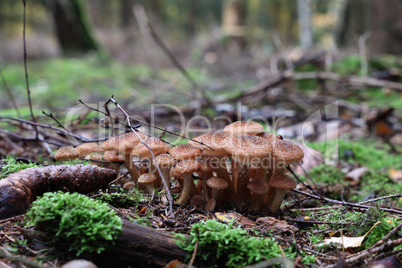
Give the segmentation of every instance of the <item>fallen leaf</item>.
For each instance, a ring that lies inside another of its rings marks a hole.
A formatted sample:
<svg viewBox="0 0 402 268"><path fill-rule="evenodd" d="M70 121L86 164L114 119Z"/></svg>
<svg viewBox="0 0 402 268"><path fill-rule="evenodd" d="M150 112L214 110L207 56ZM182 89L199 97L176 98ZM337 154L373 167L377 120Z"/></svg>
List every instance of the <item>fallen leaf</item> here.
<svg viewBox="0 0 402 268"><path fill-rule="evenodd" d="M256 223L265 227L270 230L272 230L275 232L294 232L299 230L296 226L289 224L287 221L279 220L273 217L262 217L257 219Z"/></svg>
<svg viewBox="0 0 402 268"><path fill-rule="evenodd" d="M257 224L253 221L241 215L234 213L226 213L216 212L215 214L218 219L224 222L231 223L229 222L234 222L239 223L247 227L252 227L256 225Z"/></svg>
<svg viewBox="0 0 402 268"><path fill-rule="evenodd" d="M351 248L360 247L365 237L371 232L374 227L381 223L381 221L376 222L371 228L365 235L357 237L348 237L344 236L340 237L332 237L328 239L325 239L323 243L322 243L318 245L323 245L331 243L338 243L342 245L343 245L344 248Z"/></svg>
<svg viewBox="0 0 402 268"><path fill-rule="evenodd" d="M368 170L368 168L364 167L359 167L361 168L357 168L351 171L344 176L344 180L349 181L351 186L355 186L359 184L361 180L361 178Z"/></svg>
<svg viewBox="0 0 402 268"><path fill-rule="evenodd" d="M400 182L401 180L402 182L402 170L390 169L388 170L389 174L389 177L396 183Z"/></svg>

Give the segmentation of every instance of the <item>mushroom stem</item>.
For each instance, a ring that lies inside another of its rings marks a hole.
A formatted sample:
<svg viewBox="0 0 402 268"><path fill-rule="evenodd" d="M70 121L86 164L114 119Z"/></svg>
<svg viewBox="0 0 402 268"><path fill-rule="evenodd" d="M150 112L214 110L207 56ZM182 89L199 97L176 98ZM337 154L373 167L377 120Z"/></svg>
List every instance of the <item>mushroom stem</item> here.
<svg viewBox="0 0 402 268"><path fill-rule="evenodd" d="M152 194L152 199L153 199L155 192L155 190L153 186L153 183L148 183L144 185L146 189L149 194Z"/></svg>
<svg viewBox="0 0 402 268"><path fill-rule="evenodd" d="M226 162L227 156L216 156L218 160L219 165L217 169L216 168L217 176L221 178L222 178L227 182L229 186L223 191L224 195L224 199L230 203L231 203L234 198L235 190L234 185L227 170Z"/></svg>
<svg viewBox="0 0 402 268"><path fill-rule="evenodd" d="M196 189L192 176L191 172L190 174L183 174L183 189L180 197L178 201L177 200L177 204L183 205L187 205L190 200L191 196L191 193L194 192L194 188L196 191Z"/></svg>
<svg viewBox="0 0 402 268"><path fill-rule="evenodd" d="M239 208L240 207L244 206L246 202L249 198L250 196L250 192L247 188L247 185L249 181L250 166L246 164L242 164L238 170L238 175L236 189L237 189L236 194L236 200L238 204ZM235 164L239 165L239 162Z"/></svg>
<svg viewBox="0 0 402 268"><path fill-rule="evenodd" d="M276 213L278 212L286 194L289 190L277 188L275 188L274 195L274 199L273 197L272 203L271 203L269 208L272 213Z"/></svg>
<svg viewBox="0 0 402 268"><path fill-rule="evenodd" d="M202 172L202 190L203 196L205 201L208 201L210 198L209 190L207 184L207 180L212 177L213 177L213 172L211 171L207 172Z"/></svg>
<svg viewBox="0 0 402 268"><path fill-rule="evenodd" d="M164 179L166 183L166 185L162 183L163 185L161 192L162 193L163 193L167 192L167 188L171 189L170 188L170 168L164 168L160 167L161 172ZM159 172L156 172L157 178L159 178Z"/></svg>
<svg viewBox="0 0 402 268"><path fill-rule="evenodd" d="M128 171L129 171L130 175L137 186L138 179L140 175L137 170L134 164L133 163L133 156L130 154L132 153L125 153L124 156L124 161Z"/></svg>

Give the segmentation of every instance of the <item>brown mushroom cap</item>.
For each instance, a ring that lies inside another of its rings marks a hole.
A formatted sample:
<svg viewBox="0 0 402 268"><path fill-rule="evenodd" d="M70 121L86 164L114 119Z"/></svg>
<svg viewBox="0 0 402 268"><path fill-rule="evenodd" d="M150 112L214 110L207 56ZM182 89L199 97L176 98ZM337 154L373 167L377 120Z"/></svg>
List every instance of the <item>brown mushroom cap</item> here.
<svg viewBox="0 0 402 268"><path fill-rule="evenodd" d="M206 181L208 182L206 182L209 187L213 189L222 190L226 189L229 186L228 182L221 178L217 177L211 177L211 178Z"/></svg>
<svg viewBox="0 0 402 268"><path fill-rule="evenodd" d="M71 146L64 146L59 148L55 155L55 159L59 161L66 161L76 159L80 156L80 154L76 149Z"/></svg>
<svg viewBox="0 0 402 268"><path fill-rule="evenodd" d="M202 150L193 146L185 144L181 144L175 146L169 150L169 154L171 154L175 159L180 161L188 159L194 159L202 153Z"/></svg>
<svg viewBox="0 0 402 268"><path fill-rule="evenodd" d="M105 141L102 146L105 151L111 150L115 150L119 152L120 153L129 153L137 144L141 142L142 141L138 138L140 135L141 139L145 139L145 135L142 133L137 131L138 136L134 132L130 132L122 134L118 136L113 137Z"/></svg>
<svg viewBox="0 0 402 268"><path fill-rule="evenodd" d="M146 138L145 142L152 150L152 151L155 156L164 153L168 152L170 149L169 145L160 139L155 137L151 137L147 139ZM142 143L141 143L134 147L131 153L134 156L140 156L143 158L147 158L152 156L150 150Z"/></svg>
<svg viewBox="0 0 402 268"><path fill-rule="evenodd" d="M103 159L107 161L116 162L124 162L124 158L123 156L118 154L117 151L113 150L109 151L105 151L103 155Z"/></svg>
<svg viewBox="0 0 402 268"><path fill-rule="evenodd" d="M100 153L92 153L87 155L86 155L84 159L89 160L94 160L99 161L103 160L103 155Z"/></svg>
<svg viewBox="0 0 402 268"><path fill-rule="evenodd" d="M75 148L80 154L80 158L82 158L84 157L88 154L97 152L100 153L104 151L102 147L98 144L94 142L88 142L90 143L85 143L81 144Z"/></svg>
<svg viewBox="0 0 402 268"><path fill-rule="evenodd" d="M173 168L173 176L177 177L181 177L183 174L187 174L192 173L199 169L200 167L200 163L196 160L192 159L188 159L180 162Z"/></svg>
<svg viewBox="0 0 402 268"><path fill-rule="evenodd" d="M269 156L272 150L272 144L266 140L260 137L248 135L233 134L229 142L225 148L225 150L231 154L233 159L237 162L243 162L247 164L258 164L259 159Z"/></svg>
<svg viewBox="0 0 402 268"><path fill-rule="evenodd" d="M145 173L143 174L139 177L138 182L140 184L149 184L155 182L157 178L154 174L150 173Z"/></svg>
<svg viewBox="0 0 402 268"><path fill-rule="evenodd" d="M272 156L276 161L283 161L285 165L289 165L290 164L301 160L304 156L303 150L296 143L289 140L277 140L273 143Z"/></svg>
<svg viewBox="0 0 402 268"><path fill-rule="evenodd" d="M247 188L253 193L257 195L262 195L268 192L268 183L264 180L258 179L254 179L250 181L249 181L247 185Z"/></svg>
<svg viewBox="0 0 402 268"><path fill-rule="evenodd" d="M155 159L157 163L160 168L170 168L175 166L177 162L177 160L173 158L170 154L165 154L167 153L163 154L157 155Z"/></svg>
<svg viewBox="0 0 402 268"><path fill-rule="evenodd" d="M188 143L193 146L198 148L202 148L204 154L215 155L222 155L227 154L226 150L224 148L225 145L228 141L231 135L229 132L223 131L212 131L212 132L201 135L193 139L195 141L190 140ZM196 141L200 142L208 146L202 146L202 144L195 142ZM213 150L210 149L212 148Z"/></svg>
<svg viewBox="0 0 402 268"><path fill-rule="evenodd" d="M237 121L233 123L228 125L224 128L224 131L230 132L234 134L241 134L256 135L256 134L264 132L264 128L261 124L251 121Z"/></svg>
<svg viewBox="0 0 402 268"><path fill-rule="evenodd" d="M291 177L287 175L283 174L280 175L276 176L274 176L269 182L269 186L275 188L287 190L291 190L295 188L297 185L296 181Z"/></svg>

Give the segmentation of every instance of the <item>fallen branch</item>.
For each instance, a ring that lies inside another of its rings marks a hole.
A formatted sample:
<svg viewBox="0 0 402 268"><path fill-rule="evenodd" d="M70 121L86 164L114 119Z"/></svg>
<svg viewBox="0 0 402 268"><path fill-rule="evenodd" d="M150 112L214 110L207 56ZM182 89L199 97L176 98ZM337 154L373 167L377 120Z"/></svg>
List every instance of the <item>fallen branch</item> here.
<svg viewBox="0 0 402 268"><path fill-rule="evenodd" d="M320 196L304 192L294 189L292 191L309 197L312 198L326 202L336 204L345 206L354 207L367 210L367 209L374 208L376 207L370 206L369 206L353 203L343 201L335 200ZM402 215L402 210L396 210L398 209L380 207L381 210L388 212Z"/></svg>
<svg viewBox="0 0 402 268"><path fill-rule="evenodd" d="M338 82L347 85L358 87L380 87L393 89L402 92L402 83L400 83L368 77L351 76L345 77L333 72L312 72L296 73L292 70L286 70L271 76L271 78L256 85L244 91L239 95L233 98L229 99L219 100L219 104L220 103L231 101L235 101L243 98L252 96L265 91L270 88L276 86L285 81L290 80L330 80Z"/></svg>

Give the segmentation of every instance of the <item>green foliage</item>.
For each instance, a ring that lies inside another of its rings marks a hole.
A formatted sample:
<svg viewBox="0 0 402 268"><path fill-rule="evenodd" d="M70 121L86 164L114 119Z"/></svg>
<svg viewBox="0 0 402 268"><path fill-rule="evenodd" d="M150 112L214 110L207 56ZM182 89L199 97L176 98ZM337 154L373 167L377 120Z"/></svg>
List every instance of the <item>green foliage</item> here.
<svg viewBox="0 0 402 268"><path fill-rule="evenodd" d="M64 193L60 191L56 193L50 192L46 193L34 202L27 213L29 220L28 224L35 224L38 228L50 233L56 243L67 244L70 251L76 251L78 256L84 252L95 252L100 253L118 237L122 230L122 224L121 220L106 204L77 193Z"/></svg>
<svg viewBox="0 0 402 268"><path fill-rule="evenodd" d="M240 267L268 259L282 256L277 242L271 238L267 238L248 236L247 231L240 228L233 228L232 225L226 225L213 220L193 224L190 234L190 239L186 240L183 235L176 234L177 239L176 242L180 247L191 255L198 240L198 246L197 257L210 267Z"/></svg>
<svg viewBox="0 0 402 268"><path fill-rule="evenodd" d="M118 208L125 208L136 207L141 200L145 199L145 197L142 193L138 188L135 188L128 192L123 192L125 191L121 188L120 187L120 191L113 193L105 193L98 197L97 198L99 201L107 203Z"/></svg>
<svg viewBox="0 0 402 268"><path fill-rule="evenodd" d="M17 161L13 156L9 155L8 154L5 161L8 163L1 167L0 178L1 179L2 179L13 173L14 173L23 169L34 167L38 167L39 165L32 163L30 163L28 164Z"/></svg>
<svg viewBox="0 0 402 268"><path fill-rule="evenodd" d="M353 54L346 57L335 63L334 62L333 69L338 74L342 75L361 74L361 61L359 55L355 54Z"/></svg>

